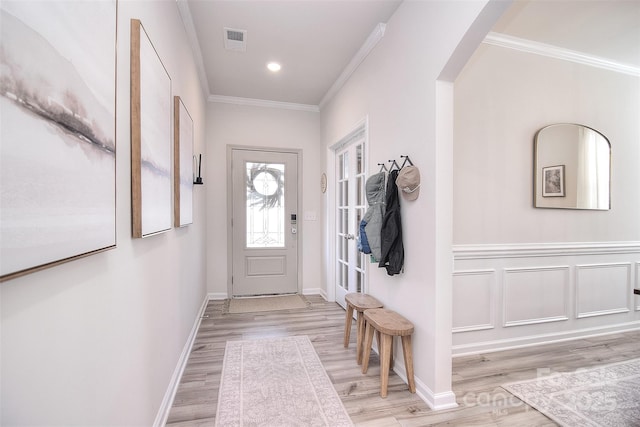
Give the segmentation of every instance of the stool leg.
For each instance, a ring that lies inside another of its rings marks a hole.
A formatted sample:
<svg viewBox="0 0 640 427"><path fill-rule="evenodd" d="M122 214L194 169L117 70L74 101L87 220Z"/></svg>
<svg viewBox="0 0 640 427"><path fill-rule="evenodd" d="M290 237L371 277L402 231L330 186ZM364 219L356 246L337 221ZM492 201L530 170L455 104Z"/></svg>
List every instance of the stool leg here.
<svg viewBox="0 0 640 427"><path fill-rule="evenodd" d="M381 337L382 339L380 368L381 388L380 394L383 398L387 397L388 381L389 377L390 365L390 353L391 355L393 337L392 335L382 334Z"/></svg>
<svg viewBox="0 0 640 427"><path fill-rule="evenodd" d="M344 343L344 348L348 348L349 343L350 339L351 327L353 315L353 308L354 307L347 303L347 307L345 320Z"/></svg>
<svg viewBox="0 0 640 427"><path fill-rule="evenodd" d="M363 351L362 371L363 375L367 373L370 356L374 330L370 323L366 322L365 335L365 339Z"/></svg>
<svg viewBox="0 0 640 427"><path fill-rule="evenodd" d="M411 393L415 393L416 389L414 377L413 362L412 348L412 344L411 335L402 336L402 343L403 351L406 373L408 381L409 389Z"/></svg>
<svg viewBox="0 0 640 427"><path fill-rule="evenodd" d="M358 365L362 364L363 353L363 349L365 330L365 324L364 315L361 311L357 311L357 350L356 359Z"/></svg>

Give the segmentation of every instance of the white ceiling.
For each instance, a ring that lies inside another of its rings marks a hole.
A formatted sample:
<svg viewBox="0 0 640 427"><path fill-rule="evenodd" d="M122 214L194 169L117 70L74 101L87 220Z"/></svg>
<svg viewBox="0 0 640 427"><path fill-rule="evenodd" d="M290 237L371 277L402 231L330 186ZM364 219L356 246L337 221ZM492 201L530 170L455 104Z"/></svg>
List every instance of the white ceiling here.
<svg viewBox="0 0 640 427"><path fill-rule="evenodd" d="M314 105L318 105L324 96L378 24L387 22L402 0L368 0L353 1L309 0L281 1L271 0L253 1L187 0L198 42L200 46L208 86L211 94L217 95ZM247 30L246 53L224 50L223 31L224 27ZM276 61L282 64L282 70L275 74L267 70L266 65L270 61Z"/></svg>
<svg viewBox="0 0 640 427"><path fill-rule="evenodd" d="M552 0L533 0L531 1L517 1L509 8L494 27L493 31L566 49L640 68L640 0Z"/></svg>
<svg viewBox="0 0 640 427"><path fill-rule="evenodd" d="M206 81L210 94L215 96L263 100L317 106L342 74L379 23L386 23L403 0L177 0L188 31L202 58L201 78ZM640 68L640 0L521 0L515 2L494 27L494 32L563 48ZM246 52L229 51L224 49L223 27L247 30ZM282 69L277 75L267 70L266 65L270 60L282 63Z"/></svg>

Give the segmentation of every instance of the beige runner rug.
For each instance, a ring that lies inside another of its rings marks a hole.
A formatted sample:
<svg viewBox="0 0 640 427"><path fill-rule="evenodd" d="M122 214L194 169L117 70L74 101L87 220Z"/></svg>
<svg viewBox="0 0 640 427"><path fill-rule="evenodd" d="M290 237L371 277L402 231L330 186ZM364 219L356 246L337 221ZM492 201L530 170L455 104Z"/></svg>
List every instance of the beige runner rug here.
<svg viewBox="0 0 640 427"><path fill-rule="evenodd" d="M278 338L227 342L220 385L216 418L216 426L271 426L275 427L298 426L327 426L336 427L353 425L343 405L307 336L295 336Z"/></svg>
<svg viewBox="0 0 640 427"><path fill-rule="evenodd" d="M589 369L579 369L575 372L541 376L535 379L507 384L502 387L538 410L562 426L599 427L607 427L640 426L640 358Z"/></svg>
<svg viewBox="0 0 640 427"><path fill-rule="evenodd" d="M282 310L303 308L307 307L306 301L299 295L287 295L285 296L276 296L249 298L239 298L231 299L229 303L229 313L235 314L240 313L245 313Z"/></svg>

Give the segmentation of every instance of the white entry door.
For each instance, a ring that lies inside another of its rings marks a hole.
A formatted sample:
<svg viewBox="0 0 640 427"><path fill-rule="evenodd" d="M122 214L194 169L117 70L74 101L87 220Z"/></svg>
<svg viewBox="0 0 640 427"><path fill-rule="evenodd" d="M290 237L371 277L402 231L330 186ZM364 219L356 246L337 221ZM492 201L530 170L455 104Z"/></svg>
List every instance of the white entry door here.
<svg viewBox="0 0 640 427"><path fill-rule="evenodd" d="M357 246L357 239L359 232L359 225L366 211L365 180L366 180L364 138L336 152L336 213L336 233L335 237L336 251L335 267L336 273L335 283L336 289L336 301L346 309L345 294L355 292L364 292L365 274L365 262L368 256L358 251Z"/></svg>
<svg viewBox="0 0 640 427"><path fill-rule="evenodd" d="M298 292L297 197L298 180L297 171L298 158L297 153L238 149L232 149L232 274L231 279L233 296L265 295L294 293Z"/></svg>

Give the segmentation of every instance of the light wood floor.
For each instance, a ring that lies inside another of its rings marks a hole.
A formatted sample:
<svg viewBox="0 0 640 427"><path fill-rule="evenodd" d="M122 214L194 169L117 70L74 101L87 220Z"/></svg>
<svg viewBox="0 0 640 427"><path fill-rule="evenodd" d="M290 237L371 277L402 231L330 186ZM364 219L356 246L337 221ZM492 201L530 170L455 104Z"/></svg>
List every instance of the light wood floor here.
<svg viewBox="0 0 640 427"><path fill-rule="evenodd" d="M355 327L351 334L351 344L347 350L342 345L345 311L335 303L330 303L318 296L306 296L310 304L308 308L285 311L247 314L225 314L225 301L211 301L207 307L168 419L167 426L213 426L215 418L219 384L226 341L292 335L308 335L354 424L365 426L421 426L438 425L461 426L555 426L554 422L503 390L500 385L509 382L535 378L539 368L550 372L565 372L640 357L640 331L575 340L562 343L462 357L453 359L453 388L459 406L455 409L433 412L417 395L409 393L406 385L393 371L389 381L389 396L385 399L379 398L379 359L372 353L369 372L364 376L355 361Z"/></svg>

